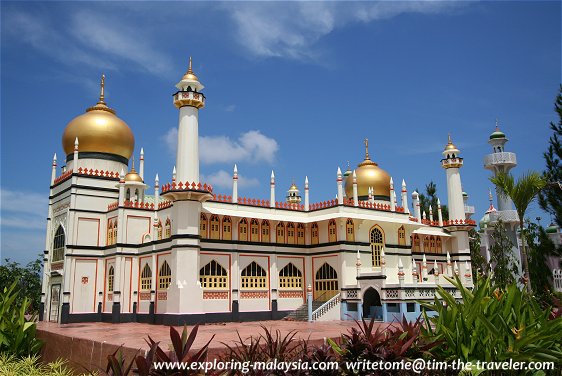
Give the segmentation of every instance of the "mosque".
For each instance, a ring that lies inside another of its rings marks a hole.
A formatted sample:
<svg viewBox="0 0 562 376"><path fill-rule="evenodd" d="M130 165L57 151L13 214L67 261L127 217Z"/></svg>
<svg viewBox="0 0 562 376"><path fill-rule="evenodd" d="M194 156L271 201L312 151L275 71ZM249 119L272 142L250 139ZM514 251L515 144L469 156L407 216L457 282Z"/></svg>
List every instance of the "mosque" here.
<svg viewBox="0 0 562 376"><path fill-rule="evenodd" d="M190 58L189 68L177 84L173 102L179 113L176 163L171 181L161 182L157 174L150 190L144 172L144 149L140 149L137 171L131 160L135 149L134 133L104 100L104 79L102 75L99 101L68 123L62 137L65 165L58 172L56 153L52 163L40 320L64 323L100 321L109 322L143 322L171 325L186 323L279 319L303 310L308 297L314 300L313 320L354 319L367 316L387 322L403 316L414 320L420 313L419 300L433 300L438 284L460 298L460 294L446 278L458 276L464 285L472 287L468 230L476 226L462 191L460 171L463 165L461 153L449 137L439 162L446 172L449 218L443 218L440 203L422 214L419 195L416 191L409 194L404 179L396 188L390 175L370 157L366 139L364 157L354 170L336 171L334 190L337 199L310 203L308 178L304 183L303 195L294 183L279 201L275 178L271 174L269 199L238 197L238 168L233 171L231 192L215 192L212 186L199 179L198 113L207 103L203 85L193 71Z"/></svg>

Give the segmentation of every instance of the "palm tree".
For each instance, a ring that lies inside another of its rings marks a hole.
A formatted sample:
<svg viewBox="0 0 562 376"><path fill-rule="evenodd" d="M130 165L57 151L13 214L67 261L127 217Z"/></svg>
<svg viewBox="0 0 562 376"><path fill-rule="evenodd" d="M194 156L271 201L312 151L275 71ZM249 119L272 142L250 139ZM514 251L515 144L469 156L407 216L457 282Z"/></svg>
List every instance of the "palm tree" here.
<svg viewBox="0 0 562 376"><path fill-rule="evenodd" d="M546 180L537 172L531 171L521 176L517 182L511 174L503 173L499 173L489 180L499 188L499 194L505 197L509 197L512 201L516 209L519 219L519 225L521 240L521 247L520 252L524 270L524 276L528 292L532 293L531 284L529 277L529 269L526 251L526 245L524 229L524 216L530 203L535 199L538 194L546 185Z"/></svg>

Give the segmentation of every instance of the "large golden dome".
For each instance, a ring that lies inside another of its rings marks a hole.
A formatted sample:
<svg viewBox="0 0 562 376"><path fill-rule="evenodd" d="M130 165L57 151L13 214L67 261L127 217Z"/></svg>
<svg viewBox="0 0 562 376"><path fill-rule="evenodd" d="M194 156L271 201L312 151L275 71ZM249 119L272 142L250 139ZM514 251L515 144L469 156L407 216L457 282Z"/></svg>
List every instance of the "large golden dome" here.
<svg viewBox="0 0 562 376"><path fill-rule="evenodd" d="M134 148L134 137L132 131L125 122L115 115L115 111L107 106L104 100L104 76L102 76L100 99L96 105L87 109L85 113L76 117L68 123L63 134L62 141L65 154L69 155L73 153L75 139L78 138L79 144L79 153L85 153L89 152L98 153L105 153L120 156L128 160L132 155Z"/></svg>
<svg viewBox="0 0 562 376"><path fill-rule="evenodd" d="M368 149L368 140L365 140L366 150L365 160L359 164L357 169L355 170L357 181L358 197L361 199L365 199L369 194L369 188L372 187L374 191L373 197L378 200L390 200L390 175L384 170L379 167L378 164L370 160ZM353 198L353 174L350 174L345 181L345 190L347 198Z"/></svg>

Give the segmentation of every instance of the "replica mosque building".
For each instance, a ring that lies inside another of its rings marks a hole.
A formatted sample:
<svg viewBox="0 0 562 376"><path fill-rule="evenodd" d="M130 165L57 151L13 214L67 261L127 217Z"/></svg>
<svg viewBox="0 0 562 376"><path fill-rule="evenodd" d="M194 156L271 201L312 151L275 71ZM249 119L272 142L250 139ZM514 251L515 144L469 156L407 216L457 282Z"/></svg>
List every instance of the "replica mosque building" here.
<svg viewBox="0 0 562 376"><path fill-rule="evenodd" d="M420 313L419 300L433 300L438 284L460 298L460 294L445 278L458 276L464 285L472 287L468 231L476 225L466 213L460 175L463 159L449 136L440 162L446 173L449 219L443 219L440 204L422 214L418 192L411 193L413 211L409 209L406 182L396 189L389 174L370 158L366 139L364 160L352 171L341 172L339 168L335 177L337 199L316 203L309 202L309 179L304 182L304 198L294 182L283 201L276 201L276 181L272 172L270 200L238 197L238 173L235 165L232 178L232 192L221 194L199 179L198 113L205 105L203 86L193 71L190 60L189 69L177 84L173 102L179 113L177 158L171 182L161 182L156 174L153 188L149 190L144 173L144 149L140 150L138 171L128 165L135 147L132 129L105 103L103 75L99 102L68 123L62 139L67 163L57 177L57 158L53 159L44 265L41 319L63 323L91 321L124 322L133 321L172 325L187 323L279 319L289 315L299 319L309 295L314 301L313 320L350 319L370 316L387 322L404 316L414 320Z"/></svg>

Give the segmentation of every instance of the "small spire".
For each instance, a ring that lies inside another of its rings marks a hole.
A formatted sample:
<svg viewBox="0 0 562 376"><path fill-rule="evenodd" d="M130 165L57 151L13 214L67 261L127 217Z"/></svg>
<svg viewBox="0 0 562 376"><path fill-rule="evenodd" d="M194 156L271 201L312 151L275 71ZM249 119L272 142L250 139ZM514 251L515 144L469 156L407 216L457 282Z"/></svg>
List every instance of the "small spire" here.
<svg viewBox="0 0 562 376"><path fill-rule="evenodd" d="M305 176L305 188L309 189L308 188L309 181L308 180L308 176Z"/></svg>
<svg viewBox="0 0 562 376"><path fill-rule="evenodd" d="M135 172L135 163L134 154L132 157L132 165L131 172Z"/></svg>
<svg viewBox="0 0 562 376"><path fill-rule="evenodd" d="M360 258L360 252L361 251L357 250L357 255L356 256L357 260L360 260L361 256Z"/></svg>
<svg viewBox="0 0 562 376"><path fill-rule="evenodd" d="M398 257L398 268L401 269L403 268L403 265L401 257Z"/></svg>
<svg viewBox="0 0 562 376"><path fill-rule="evenodd" d="M140 154L140 158L141 160L144 159L144 148L141 147Z"/></svg>
<svg viewBox="0 0 562 376"><path fill-rule="evenodd" d="M123 180L125 175L123 167L121 169L120 175L120 179Z"/></svg>
<svg viewBox="0 0 562 376"><path fill-rule="evenodd" d="M190 55L189 60L189 64L187 73L189 74L189 73L193 74L192 65L192 58Z"/></svg>
<svg viewBox="0 0 562 376"><path fill-rule="evenodd" d="M402 187L405 188L406 187L406 183L404 179L402 181Z"/></svg>
<svg viewBox="0 0 562 376"><path fill-rule="evenodd" d="M271 175L271 179L274 180L275 177L274 172L272 169Z"/></svg>
<svg viewBox="0 0 562 376"><path fill-rule="evenodd" d="M350 171L350 162L348 159L347 164L347 171Z"/></svg>
<svg viewBox="0 0 562 376"><path fill-rule="evenodd" d="M448 144L452 144L452 141L451 134L449 131L448 136Z"/></svg>
<svg viewBox="0 0 562 376"><path fill-rule="evenodd" d="M370 159L369 155L368 146L368 138L366 138L364 139L365 149L365 159Z"/></svg>
<svg viewBox="0 0 562 376"><path fill-rule="evenodd" d="M101 76L100 89L99 105L100 104L105 104L104 99L104 90L105 80L105 76L103 73Z"/></svg>
<svg viewBox="0 0 562 376"><path fill-rule="evenodd" d="M233 171L236 176L238 172L237 165L237 163L236 165L235 163Z"/></svg>
<svg viewBox="0 0 562 376"><path fill-rule="evenodd" d="M495 120L495 131L499 131L499 120L497 117Z"/></svg>
<svg viewBox="0 0 562 376"><path fill-rule="evenodd" d="M158 185L159 181L159 177L158 172L155 177L155 185Z"/></svg>
<svg viewBox="0 0 562 376"><path fill-rule="evenodd" d="M54 154L53 159L53 164L57 165L56 164L57 160L57 156L55 152Z"/></svg>
<svg viewBox="0 0 562 376"><path fill-rule="evenodd" d="M338 177L341 177L342 173L340 167L338 167L337 172Z"/></svg>

